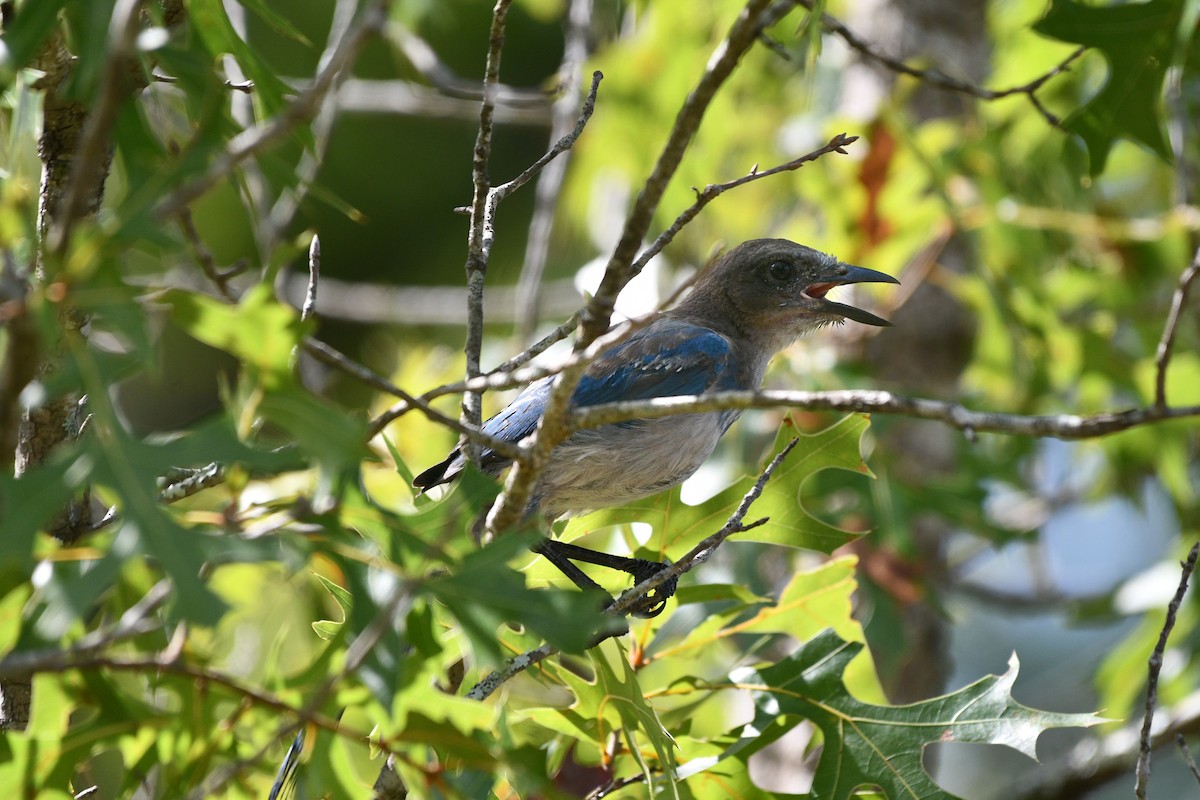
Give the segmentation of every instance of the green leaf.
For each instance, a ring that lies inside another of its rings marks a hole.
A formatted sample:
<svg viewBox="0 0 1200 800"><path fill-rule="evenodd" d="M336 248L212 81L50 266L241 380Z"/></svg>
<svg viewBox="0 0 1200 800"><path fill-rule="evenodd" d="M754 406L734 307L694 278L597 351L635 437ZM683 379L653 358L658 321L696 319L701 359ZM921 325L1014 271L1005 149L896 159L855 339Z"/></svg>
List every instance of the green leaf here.
<svg viewBox="0 0 1200 800"><path fill-rule="evenodd" d="M480 659L495 664L508 654L501 652L496 630L504 623L520 623L554 646L569 652L581 652L599 631L614 623L614 619L602 614L596 595L575 590L539 589L527 588L522 574L508 566L507 562L527 548L530 537L509 533L481 549L465 556L452 570L451 574L429 581L426 589L447 606L458 620Z"/></svg>
<svg viewBox="0 0 1200 800"><path fill-rule="evenodd" d="M1047 729L1059 727L1087 727L1103 721L1093 714L1067 714L1034 710L1015 702L1010 693L1019 671L1015 653L1004 676L988 676L957 692L907 706L881 706L865 703L848 694L842 678L848 664L864 646L846 641L826 630L804 644L789 657L769 667L737 669L729 678L735 685L752 691L755 704L755 719L730 739L720 756L695 759L680 766L680 777L694 779L729 757L745 763L749 757L806 718L821 730L825 744L813 778L812 796L830 800L848 800L860 785L877 785L890 800L953 800L953 796L938 787L922 765L924 747L933 743L960 742L1003 744L1036 759L1036 739Z"/></svg>
<svg viewBox="0 0 1200 800"><path fill-rule="evenodd" d="M828 628L850 641L864 642L861 626L852 616L853 597L858 588L856 577L857 558L843 557L795 574L781 592L777 602L739 604L711 615L691 629L683 639L653 650L651 655L643 657L649 662L659 662L665 659L681 659L686 662L699 660L716 645L744 634L783 634L803 642ZM870 657L865 652L850 665L848 681L859 692L878 699L884 697ZM746 614L755 604L760 607L751 617Z"/></svg>
<svg viewBox="0 0 1200 800"><path fill-rule="evenodd" d="M1109 76L1100 91L1066 119L1064 126L1084 139L1090 155L1090 171L1093 176L1103 173L1110 150L1116 139L1122 138L1140 143L1167 161L1171 161L1171 150L1163 129L1161 111L1164 80L1169 67L1175 62L1177 36L1184 5L1183 0L1157 0L1100 7L1080 4L1071 0L1053 0L1050 10L1033 28L1041 34L1061 40L1099 49L1108 62Z"/></svg>
<svg viewBox="0 0 1200 800"><path fill-rule="evenodd" d="M72 492L67 476L75 459L60 458L27 471L18 478L0 474L0 516L3 520L4 533L0 538L0 562L6 571L12 569L26 575L32 563L32 550L36 533L58 512L64 507Z"/></svg>
<svg viewBox="0 0 1200 800"><path fill-rule="evenodd" d="M342 587L317 573L316 577L334 599L342 611L342 619L337 621L329 620L313 621L312 626L315 633L322 639L328 641L334 638L341 629L347 617L352 605L352 599L349 593Z"/></svg>
<svg viewBox="0 0 1200 800"><path fill-rule="evenodd" d="M280 382L288 375L293 351L302 338L305 327L296 311L277 302L272 295L271 286L260 284L249 290L237 305L230 305L196 293L175 289L163 293L158 299L169 307L172 319L193 338L230 353L258 369L266 376Z"/></svg>
<svg viewBox="0 0 1200 800"><path fill-rule="evenodd" d="M630 754L636 759L645 779L651 795L655 794L655 781L663 775L673 776L675 771L674 751L676 744L645 697L632 667L624 644L614 639L588 651L596 675L595 686L603 695L603 704L615 707L621 721L622 731ZM649 741L658 758L657 770L643 758L639 744L634 736L639 732ZM677 799L679 795L674 782L667 778L673 794ZM621 666L619 672L611 666L614 661Z"/></svg>
<svg viewBox="0 0 1200 800"><path fill-rule="evenodd" d="M310 40L287 19L276 12L262 0L238 0L240 5L250 10L279 35L297 42L307 47L313 46Z"/></svg>

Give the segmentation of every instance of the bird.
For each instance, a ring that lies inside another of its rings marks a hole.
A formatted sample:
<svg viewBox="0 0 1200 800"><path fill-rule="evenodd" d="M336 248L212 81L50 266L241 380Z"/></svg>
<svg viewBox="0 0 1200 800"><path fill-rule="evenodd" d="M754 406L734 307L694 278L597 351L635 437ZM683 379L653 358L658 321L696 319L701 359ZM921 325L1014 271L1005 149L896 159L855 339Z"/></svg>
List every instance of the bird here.
<svg viewBox="0 0 1200 800"><path fill-rule="evenodd" d="M847 320L874 326L890 326L889 322L862 309L830 300L827 295L834 287L857 283L900 283L896 278L878 271L849 264L816 249L784 239L766 238L746 241L715 259L696 279L690 291L675 306L662 311L593 361L575 389L570 402L575 409L615 402L759 388L771 359L802 335ZM629 503L671 488L688 478L710 457L722 435L742 413L740 408L645 419L634 419L576 431L553 449L533 491L526 516L540 514L549 520ZM535 432L550 396L553 375L527 385L510 404L482 425L483 433L516 444ZM600 587L571 562L582 561L627 571L639 582L667 564L604 554L547 538L534 547L583 589ZM466 468L466 456L458 447L443 460L414 477L414 486L422 491L453 481ZM660 614L675 588L673 581L650 595L634 613L645 618ZM481 453L479 468L495 477L511 464L511 460L485 446Z"/></svg>

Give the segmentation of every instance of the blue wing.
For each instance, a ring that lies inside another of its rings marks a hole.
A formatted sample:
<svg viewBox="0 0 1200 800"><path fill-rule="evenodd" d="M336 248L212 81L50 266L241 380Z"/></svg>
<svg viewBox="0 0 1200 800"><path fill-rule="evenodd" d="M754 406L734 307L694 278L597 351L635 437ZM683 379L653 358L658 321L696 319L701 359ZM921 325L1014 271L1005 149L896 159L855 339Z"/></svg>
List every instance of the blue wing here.
<svg viewBox="0 0 1200 800"><path fill-rule="evenodd" d="M591 365L574 392L573 405L584 407L613 402L699 394L709 389L727 374L731 353L730 341L711 329L667 318L662 318L605 353ZM484 432L515 443L534 433L544 411L553 381L552 377L530 384L512 403L483 425ZM463 459L457 451L413 480L418 487L427 488L453 479L462 469ZM490 450L482 452L483 469L498 471L509 464L509 460Z"/></svg>
<svg viewBox="0 0 1200 800"><path fill-rule="evenodd" d="M726 338L707 328L673 320L663 320L606 353L593 363L575 391L573 401L575 405L582 407L614 402L700 394L716 384L728 367L732 347Z"/></svg>

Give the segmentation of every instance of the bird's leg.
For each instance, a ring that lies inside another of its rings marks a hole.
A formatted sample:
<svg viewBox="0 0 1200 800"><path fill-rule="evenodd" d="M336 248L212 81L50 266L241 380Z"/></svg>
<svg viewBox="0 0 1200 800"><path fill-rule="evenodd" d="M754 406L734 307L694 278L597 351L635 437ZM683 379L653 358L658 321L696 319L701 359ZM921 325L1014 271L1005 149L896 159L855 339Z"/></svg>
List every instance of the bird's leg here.
<svg viewBox="0 0 1200 800"><path fill-rule="evenodd" d="M585 590L600 587L572 562L579 561L618 570L631 575L636 584L667 568L670 564L614 555L551 539L545 539L532 549L547 558L578 586ZM652 618L662 613L668 600L676 591L678 579L673 578L648 594L639 605L630 610L633 615L640 618Z"/></svg>

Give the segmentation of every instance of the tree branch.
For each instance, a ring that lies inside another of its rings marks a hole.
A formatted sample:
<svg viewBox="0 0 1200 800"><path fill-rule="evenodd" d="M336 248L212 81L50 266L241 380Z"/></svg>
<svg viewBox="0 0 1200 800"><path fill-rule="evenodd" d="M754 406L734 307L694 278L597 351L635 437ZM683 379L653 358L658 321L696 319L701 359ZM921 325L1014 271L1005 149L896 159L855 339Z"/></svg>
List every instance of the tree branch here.
<svg viewBox="0 0 1200 800"><path fill-rule="evenodd" d="M1200 416L1200 406L1165 408L1147 407L1089 415L1027 415L973 411L958 403L902 396L881 390L811 392L775 390L712 393L707 395L669 397L601 405L574 410L571 418L578 428L587 428L637 418L654 418L684 413L751 408L798 408L867 413L880 413L940 421L971 436L978 432L988 432L1067 439L1095 438L1149 423Z"/></svg>
<svg viewBox="0 0 1200 800"><path fill-rule="evenodd" d="M1156 354L1155 401L1155 407L1166 410L1166 375L1173 348L1176 330L1186 304L1190 285L1200 273L1200 249L1198 249L1191 264L1181 275L1172 299L1172 303Z"/></svg>
<svg viewBox="0 0 1200 800"><path fill-rule="evenodd" d="M542 281L549 250L551 232L570 154L551 162L540 176L535 189L534 212L530 222L524 259L517 284L514 317L517 322L516 340L523 346L531 336L539 317ZM592 22L593 0L570 0L567 11L567 24L562 58L558 71L560 95L553 104L550 140L555 141L567 135L571 128L580 81L580 70L588 54L588 34ZM598 73L593 74L593 97Z"/></svg>
<svg viewBox="0 0 1200 800"><path fill-rule="evenodd" d="M1071 64L1087 50L1083 47L1078 48L1049 71L1022 85L996 90L979 87L969 82L954 78L936 69L922 69L911 66L878 50L839 20L831 15L823 13L821 19L824 28L838 36L853 50L894 72L912 77L939 88L965 94L987 101L997 100L1019 94L1026 96L1037 112L1053 126L1061 129L1061 120L1045 108L1036 96L1036 92L1049 80L1069 70ZM795 0L811 12L814 7L814 0Z"/></svg>
<svg viewBox="0 0 1200 800"><path fill-rule="evenodd" d="M1146 800L1150 771L1151 752L1153 744L1152 729L1157 698L1158 682L1167 642L1175 623L1176 615L1185 595L1190 577L1195 568L1198 555L1200 555L1200 541L1192 546L1187 559L1181 565L1181 577L1175 594L1169 604L1163 625L1157 642L1148 662L1148 677L1144 716L1141 730L1139 751L1136 768L1135 797L1139 800Z"/></svg>
<svg viewBox="0 0 1200 800"><path fill-rule="evenodd" d="M464 348L466 359L466 378L480 376L483 329L483 289L494 233L491 216L488 212L488 200L491 183L488 171L491 149L495 88L498 82L506 18L511 0L496 0L493 12L485 69L479 125L473 153L472 178L474 190L471 208L467 258L465 266L467 286L467 332ZM482 396L469 390L463 397L461 421L465 425L478 428L482 421ZM479 449L473 442L463 441L463 452L469 461L479 463Z"/></svg>

